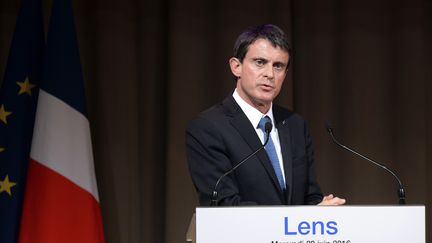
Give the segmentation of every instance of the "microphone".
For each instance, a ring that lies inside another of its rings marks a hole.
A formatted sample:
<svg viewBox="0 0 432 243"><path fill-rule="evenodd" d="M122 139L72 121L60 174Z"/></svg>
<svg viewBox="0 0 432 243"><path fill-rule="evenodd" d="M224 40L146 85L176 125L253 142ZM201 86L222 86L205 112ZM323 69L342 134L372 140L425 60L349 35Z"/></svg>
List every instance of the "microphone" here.
<svg viewBox="0 0 432 243"><path fill-rule="evenodd" d="M217 206L218 204L218 193L217 188L222 179L233 172L240 166L247 161L253 156L263 149L266 145L268 142L270 137L270 133L272 129L272 123L270 122L266 122L265 125L265 134L266 138L264 144L256 150L254 151L243 159L237 164L232 168L221 176L218 179L214 187L212 194L211 202L211 206Z"/></svg>
<svg viewBox="0 0 432 243"><path fill-rule="evenodd" d="M330 135L334 143L340 147L351 152L352 153L366 160L390 173L397 181L399 186L398 192L399 202L400 205L406 204L405 199L405 192L402 184L401 181L396 174L385 166L363 155L344 145L339 142L335 137L333 133L333 128L329 122L326 122L326 129L327 131Z"/></svg>

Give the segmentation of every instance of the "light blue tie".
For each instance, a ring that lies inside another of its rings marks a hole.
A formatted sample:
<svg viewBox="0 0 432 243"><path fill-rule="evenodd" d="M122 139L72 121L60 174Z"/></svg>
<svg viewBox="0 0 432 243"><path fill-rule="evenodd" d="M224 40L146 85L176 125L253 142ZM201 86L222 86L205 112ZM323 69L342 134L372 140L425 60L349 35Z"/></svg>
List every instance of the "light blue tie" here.
<svg viewBox="0 0 432 243"><path fill-rule="evenodd" d="M269 140L265 147L265 149L269 157L280 185L283 190L286 188L279 161L276 151L275 146L272 140L271 135L269 139ZM265 135L265 125L267 122L271 122L271 119L267 116L266 116L262 118L261 119L258 126L264 133Z"/></svg>

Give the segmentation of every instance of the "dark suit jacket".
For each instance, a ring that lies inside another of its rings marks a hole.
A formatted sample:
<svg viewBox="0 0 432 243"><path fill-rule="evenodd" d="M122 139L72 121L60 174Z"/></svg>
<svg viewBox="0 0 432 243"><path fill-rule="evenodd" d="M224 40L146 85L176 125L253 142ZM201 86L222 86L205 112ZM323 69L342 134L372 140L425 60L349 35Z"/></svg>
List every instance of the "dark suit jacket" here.
<svg viewBox="0 0 432 243"><path fill-rule="evenodd" d="M279 136L284 166L286 183L286 191L281 190L271 163L264 149L236 169L233 173L222 180L218 187L218 193L219 205L291 205L318 204L322 199L322 194L316 179L315 174L312 141L307 127L304 120L298 115L283 108L273 104L273 113ZM218 178L255 150L259 148L262 144L254 128L233 97L229 96L221 103L203 112L195 119L190 122L186 132L187 157L190 173L198 194L201 205L210 205L211 195L215 184Z"/></svg>

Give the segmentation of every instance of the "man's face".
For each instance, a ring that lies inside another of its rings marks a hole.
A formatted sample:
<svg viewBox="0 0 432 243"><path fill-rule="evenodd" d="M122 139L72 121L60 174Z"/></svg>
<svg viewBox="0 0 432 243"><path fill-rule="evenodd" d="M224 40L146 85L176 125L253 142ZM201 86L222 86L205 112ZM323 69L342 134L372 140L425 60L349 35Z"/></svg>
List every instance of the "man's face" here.
<svg viewBox="0 0 432 243"><path fill-rule="evenodd" d="M271 42L265 39L259 39L250 45L242 64L237 58L231 58L230 63L231 69L234 75L238 77L236 89L239 94L245 101L262 112L262 113L266 113L270 107L270 104L279 93L286 75L289 56L288 52L278 47L274 47Z"/></svg>

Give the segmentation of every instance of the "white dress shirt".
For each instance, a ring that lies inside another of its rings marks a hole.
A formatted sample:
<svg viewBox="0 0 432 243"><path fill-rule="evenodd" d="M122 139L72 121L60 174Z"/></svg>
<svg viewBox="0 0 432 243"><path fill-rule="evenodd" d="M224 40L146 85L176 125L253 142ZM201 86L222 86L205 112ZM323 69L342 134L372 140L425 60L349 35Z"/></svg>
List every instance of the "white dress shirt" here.
<svg viewBox="0 0 432 243"><path fill-rule="evenodd" d="M279 161L284 181L285 181L285 176L282 157L281 150L280 142L277 129L275 125L272 109L272 103L269 110L266 114L263 114L258 110L249 104L240 97L236 88L233 93L233 97L242 110L246 115L249 120L255 129L256 132L261 141L262 145L265 141L265 135L263 131L258 127L260 120L265 116L269 116L272 122L272 130L270 135L274 144Z"/></svg>

